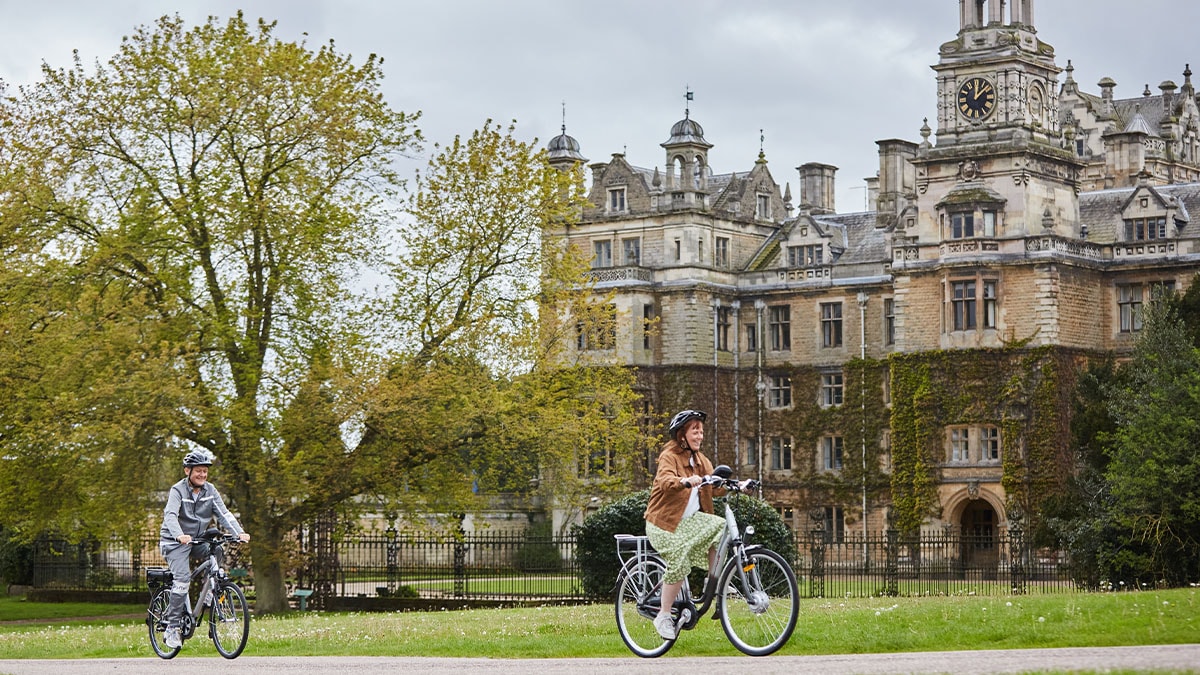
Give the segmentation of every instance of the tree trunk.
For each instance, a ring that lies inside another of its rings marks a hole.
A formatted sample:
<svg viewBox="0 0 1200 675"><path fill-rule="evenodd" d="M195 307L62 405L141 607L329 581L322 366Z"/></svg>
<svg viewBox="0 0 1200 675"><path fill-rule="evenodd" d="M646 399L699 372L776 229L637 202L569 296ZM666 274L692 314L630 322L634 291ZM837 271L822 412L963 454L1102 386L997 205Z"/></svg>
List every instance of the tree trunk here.
<svg viewBox="0 0 1200 675"><path fill-rule="evenodd" d="M278 557L269 554L264 556L265 564L255 566L255 588L256 594L255 613L260 615L286 612L289 607L282 564Z"/></svg>

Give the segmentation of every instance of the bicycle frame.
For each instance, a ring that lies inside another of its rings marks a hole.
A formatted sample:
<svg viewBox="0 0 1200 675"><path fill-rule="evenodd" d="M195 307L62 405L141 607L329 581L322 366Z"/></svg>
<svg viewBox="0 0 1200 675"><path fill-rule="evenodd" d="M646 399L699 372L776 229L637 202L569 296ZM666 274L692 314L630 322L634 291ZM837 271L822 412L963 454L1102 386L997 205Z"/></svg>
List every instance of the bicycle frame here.
<svg viewBox="0 0 1200 675"><path fill-rule="evenodd" d="M786 643L796 627L799 591L791 565L783 556L761 544L746 544L746 537L754 533L752 525L741 530L734 512L734 501L754 482L738 483L730 479L729 467L721 466L704 480L709 484L722 486L732 493L725 503L724 526L717 541L713 563L700 596L693 596L686 577L671 609L677 631L692 629L710 609L734 647L748 655L761 656L773 653ZM655 618L660 614L667 564L649 543L649 537L617 534L617 554L622 564L614 590L616 619L621 638L634 654L646 658L661 656L675 643L676 638L665 637Z"/></svg>
<svg viewBox="0 0 1200 675"><path fill-rule="evenodd" d="M690 583L686 577L682 588L674 604L681 617L684 610L690 610L692 616L683 622L685 629L693 627L696 621L707 613L717 595L716 580L733 554L738 560L744 560L745 552L759 546L745 547L736 517L727 499L725 506L725 527L717 547L717 557L706 578L706 582L700 596L692 597ZM656 553L652 553L646 536L616 535L618 542L618 555L624 571L643 564L652 556L661 560ZM645 600L648 608L657 612L661 596L661 581ZM634 547L635 553L627 558L621 555L622 544ZM745 583L746 571L743 565L739 565L739 573Z"/></svg>
<svg viewBox="0 0 1200 675"><path fill-rule="evenodd" d="M204 580L197 597L194 609L190 594L185 594L185 615L190 618L181 629L181 634L184 639L190 639L202 620L206 610L212 603L213 596L219 583L225 575L216 558L217 545L213 543L208 559L196 567L192 573L194 578L200 574L204 575Z"/></svg>

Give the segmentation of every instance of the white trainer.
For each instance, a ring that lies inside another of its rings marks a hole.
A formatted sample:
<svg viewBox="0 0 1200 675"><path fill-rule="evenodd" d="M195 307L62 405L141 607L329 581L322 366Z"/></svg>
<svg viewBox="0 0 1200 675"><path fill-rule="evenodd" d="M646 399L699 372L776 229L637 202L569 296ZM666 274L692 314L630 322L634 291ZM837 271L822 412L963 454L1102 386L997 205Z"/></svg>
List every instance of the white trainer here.
<svg viewBox="0 0 1200 675"><path fill-rule="evenodd" d="M674 620L671 616L660 616L655 617L653 622L655 629L662 638L666 640L675 640L678 632Z"/></svg>
<svg viewBox="0 0 1200 675"><path fill-rule="evenodd" d="M181 636L179 628L175 627L168 627L164 633L164 642L167 647L173 649L180 648L182 644Z"/></svg>

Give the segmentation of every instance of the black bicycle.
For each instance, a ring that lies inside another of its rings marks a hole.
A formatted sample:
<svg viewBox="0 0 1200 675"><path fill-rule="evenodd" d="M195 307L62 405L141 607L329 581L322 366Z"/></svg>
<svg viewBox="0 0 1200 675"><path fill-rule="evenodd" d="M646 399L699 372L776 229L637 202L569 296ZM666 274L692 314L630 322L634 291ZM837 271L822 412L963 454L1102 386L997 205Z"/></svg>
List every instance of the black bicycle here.
<svg viewBox="0 0 1200 675"><path fill-rule="evenodd" d="M208 632L218 651L224 658L233 659L240 655L248 642L250 615L243 590L230 579L223 566L225 544L241 543L238 537L211 529L193 541L209 545L209 558L193 570L193 579L204 579L194 606L191 597L186 597L186 610L179 627L182 640L190 639L206 616L209 620ZM146 620L151 645L155 653L163 659L171 659L179 653L181 647L168 647L164 641L173 575L168 568L147 568L146 574L151 597Z"/></svg>
<svg viewBox="0 0 1200 675"><path fill-rule="evenodd" d="M799 592L794 572L783 556L760 545L746 543L745 538L755 533L752 525L740 531L728 498L725 505L726 527L718 547L718 559L712 570L719 570L717 577L708 576L705 589L699 597L693 597L686 579L671 611L681 631L693 629L715 600L716 606L714 619L719 618L725 633L732 644L744 653L758 657L774 653L788 641L797 624ZM617 534L617 549L622 568L618 576L615 608L617 625L622 638L630 650L642 657L657 657L667 652L676 640L661 638L652 622L659 610L666 565L644 536ZM732 499L742 492L738 482L730 478L733 470L721 464L704 483L724 487ZM746 489L757 488L757 481L750 481Z"/></svg>

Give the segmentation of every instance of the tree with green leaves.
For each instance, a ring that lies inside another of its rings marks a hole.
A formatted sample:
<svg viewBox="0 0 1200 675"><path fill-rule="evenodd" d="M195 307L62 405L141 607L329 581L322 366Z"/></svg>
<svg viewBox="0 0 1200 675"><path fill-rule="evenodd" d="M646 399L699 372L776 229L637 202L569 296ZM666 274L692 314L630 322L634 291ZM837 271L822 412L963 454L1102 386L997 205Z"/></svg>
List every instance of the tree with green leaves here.
<svg viewBox="0 0 1200 675"><path fill-rule="evenodd" d="M1176 586L1200 579L1200 350L1193 345L1181 316L1178 297L1164 297L1146 306L1144 327L1127 368L1127 379L1108 393L1109 408L1116 425L1108 448L1109 462L1104 474L1111 497L1110 516L1114 523L1131 534L1130 540L1113 556L1112 569L1125 571L1131 577L1125 581Z"/></svg>
<svg viewBox="0 0 1200 675"><path fill-rule="evenodd" d="M565 349L578 321L604 314L605 298L594 293L586 278L587 259L550 232L577 217L583 205L582 174L550 167L544 150L515 137L515 126L502 127L489 121L467 139L459 137L439 150L415 179L413 193L406 202L398 262L391 271L397 291L385 311L398 352L391 359L390 372L366 424L368 444L387 448L413 469L405 477L406 489L392 498L421 501L420 508L444 513L461 512L469 490L533 494L566 513L578 513L593 499L626 488L641 437L635 417L632 373L611 363L573 363Z"/></svg>
<svg viewBox="0 0 1200 675"><path fill-rule="evenodd" d="M551 170L542 151L491 125L435 155L410 196L395 171L397 156L419 148L418 116L392 111L380 95L381 65L373 56L358 66L330 45L317 49L277 40L269 22L252 27L241 16L188 29L175 17L138 30L106 65L43 71L44 79L0 104L0 381L6 394L0 405L0 523L20 537L51 531L79 536L142 532L161 507L160 491L179 477L181 456L188 447L205 446L219 457L213 476L250 534L259 612L286 608L285 581L295 529L330 511L354 512L381 502L421 512L456 513L478 506L472 489L510 489L558 471L540 489L572 500L601 484L579 460L596 450L632 446L630 374L615 368L569 368L559 349L570 323L539 311L544 302L577 306L581 316L593 307L580 256L543 235L546 226L578 214L579 175ZM392 273L396 293L366 298L359 278L364 269ZM402 231L395 251L387 236L399 221Z"/></svg>
<svg viewBox="0 0 1200 675"><path fill-rule="evenodd" d="M381 475L340 442L339 429L370 381L364 304L351 289L359 268L378 259L381 228L403 183L393 171L396 157L418 147L417 116L391 110L381 95L381 61L373 55L358 65L331 44L316 49L275 38L273 23L248 24L240 14L222 24L213 18L191 29L175 16L138 29L106 64L43 70L43 80L4 100L0 112L0 240L4 254L2 328L0 431L0 521L27 534L52 529L76 535L144 528L159 499L156 493L180 475L180 459L188 446L209 447L220 460L213 475L250 532L260 611L286 608L283 550L292 530L307 517L360 493Z"/></svg>

